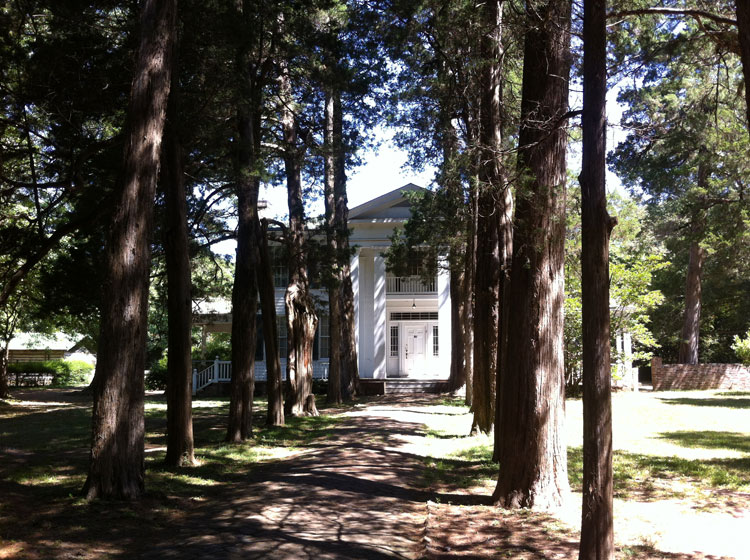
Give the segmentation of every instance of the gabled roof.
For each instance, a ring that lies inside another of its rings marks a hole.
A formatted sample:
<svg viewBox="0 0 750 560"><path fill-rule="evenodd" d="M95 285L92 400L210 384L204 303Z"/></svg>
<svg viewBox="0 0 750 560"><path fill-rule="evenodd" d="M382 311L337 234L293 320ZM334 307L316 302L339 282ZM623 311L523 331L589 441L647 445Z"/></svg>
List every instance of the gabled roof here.
<svg viewBox="0 0 750 560"><path fill-rule="evenodd" d="M409 204L403 193L406 192L428 192L424 188L412 183L408 183L396 189L367 202L353 208L349 212L349 220L376 220L382 218L408 218L410 215Z"/></svg>

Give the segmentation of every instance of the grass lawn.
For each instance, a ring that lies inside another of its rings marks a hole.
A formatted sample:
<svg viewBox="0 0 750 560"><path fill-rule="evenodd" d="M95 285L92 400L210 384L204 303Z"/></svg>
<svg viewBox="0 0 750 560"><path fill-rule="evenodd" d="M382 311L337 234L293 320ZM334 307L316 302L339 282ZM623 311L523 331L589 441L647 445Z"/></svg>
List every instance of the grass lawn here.
<svg viewBox="0 0 750 560"><path fill-rule="evenodd" d="M87 503L78 496L86 475L90 429L90 397L72 390L19 392L18 399L0 403L0 558L95 558L122 557L122 550L135 550L172 527L188 512L252 478L262 481L264 464L281 462L332 443L332 430L352 415L366 414L375 419L397 413L400 420L418 428L399 436L398 451L422 457L425 467L422 487L434 496L431 513L437 526L462 527L451 516L465 516L471 500L462 499L456 512L438 508L458 496L488 496L492 491L498 473L491 460L491 437L484 435L467 437L471 418L459 399L431 399L401 408L374 398L369 404L325 410L320 417L291 419L284 428L264 428L265 401L256 399L254 439L241 446L223 444L228 399L200 398L194 402L194 423L198 468L169 470L162 465L165 449L166 405L162 395L148 395L146 405L146 499L136 504L95 502ZM686 539L697 539L692 550L710 551L713 557L739 556L728 541L737 523L747 526L750 503L750 393L708 392L622 393L613 395L616 536L622 556L638 558L692 558L654 551L683 550ZM571 497L572 510L560 514L559 519L505 513L503 519L523 527L536 526L539 539L568 544L551 556L570 557L580 516L580 496ZM580 399L567 401L568 470L572 490L580 493L582 410ZM495 527L499 521L496 508L472 509L473 522ZM374 447L394 444L376 431L362 435L362 444Z"/></svg>
<svg viewBox="0 0 750 560"><path fill-rule="evenodd" d="M683 539L697 538L714 539L719 553L746 558L737 554L747 547L739 543L740 535L712 533L711 523L728 528L736 521L750 525L750 393L709 391L698 392L620 393L613 395L613 428L616 537L621 543L624 556L639 548L651 549L660 543L679 550L679 545L670 541L678 537L663 535L665 526L683 524L679 530ZM485 435L465 437L466 423L449 422L445 418L434 423L427 433L434 439L427 459L427 484L478 494L492 493L497 477L497 466L491 462L492 439ZM560 514L573 528L580 524L580 497L582 478L582 404L580 399L567 400L568 472L575 508ZM691 525L688 518L699 524L691 534Z"/></svg>
<svg viewBox="0 0 750 560"><path fill-rule="evenodd" d="M148 540L150 534L178 521L184 510L211 498L221 487L241 482L264 463L289 457L327 437L327 429L339 421L335 415L289 419L285 428L264 428L266 400L255 399L254 438L241 446L224 444L229 398L196 398L193 404L195 451L200 466L188 469L170 469L162 465L166 449L166 401L162 394L149 394L146 399L146 498L139 503L87 502L79 496L86 477L91 424L91 396L81 394L79 389L53 390L39 389L17 393L20 398L0 403L0 558L64 558L66 545L71 548L70 558L105 558L118 556L118 551L139 546ZM106 533L110 542L103 542L99 536ZM114 534L111 529L114 524L119 528Z"/></svg>

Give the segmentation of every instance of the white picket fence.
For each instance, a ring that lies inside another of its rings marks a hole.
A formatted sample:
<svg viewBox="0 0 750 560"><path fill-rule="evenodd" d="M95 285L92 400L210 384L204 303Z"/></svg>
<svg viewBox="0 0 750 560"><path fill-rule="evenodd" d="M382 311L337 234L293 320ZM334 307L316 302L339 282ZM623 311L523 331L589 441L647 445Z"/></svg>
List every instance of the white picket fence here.
<svg viewBox="0 0 750 560"><path fill-rule="evenodd" d="M215 383L229 382L231 379L231 374L232 368L231 361L223 361L218 358L202 370L194 369L192 379L192 394L196 396L197 392ZM313 379L327 379L329 364L327 360L318 360L313 363ZM266 361L257 361L255 364L255 381L265 381L267 378ZM281 360L281 366L282 376L286 369L286 360Z"/></svg>

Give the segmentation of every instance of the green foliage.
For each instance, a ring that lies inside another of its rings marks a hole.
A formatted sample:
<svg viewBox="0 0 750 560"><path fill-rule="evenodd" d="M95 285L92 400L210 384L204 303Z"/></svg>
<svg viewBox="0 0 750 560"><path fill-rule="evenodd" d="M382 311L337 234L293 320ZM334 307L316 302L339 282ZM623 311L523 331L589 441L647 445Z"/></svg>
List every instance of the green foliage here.
<svg viewBox="0 0 750 560"><path fill-rule="evenodd" d="M30 362L20 362L8 364L8 372L12 374L50 374L53 376L52 385L56 387L69 386L81 386L89 384L93 375L94 370L94 366L86 362L71 360L46 360L48 361Z"/></svg>
<svg viewBox="0 0 750 560"><path fill-rule="evenodd" d="M750 331L749 329L744 338L742 338L738 335L734 335L734 341L732 345L732 349L743 364L750 365Z"/></svg>
<svg viewBox="0 0 750 560"><path fill-rule="evenodd" d="M230 333L208 333L206 340L205 354L206 360L212 361L217 358L224 361L231 360L231 337ZM200 356L201 350L200 346L193 346L193 356Z"/></svg>
<svg viewBox="0 0 750 560"><path fill-rule="evenodd" d="M147 374L145 377L145 386L147 390L153 390L153 391L166 389L167 381L167 357L165 355L149 369Z"/></svg>
<svg viewBox="0 0 750 560"><path fill-rule="evenodd" d="M651 331L649 312L664 301L662 293L652 287L653 276L668 265L658 244L645 226L645 210L634 201L615 192L609 195L609 212L618 218L618 223L613 231L610 243L610 268L611 332L613 336L619 331L630 332L633 342L631 361L644 363L651 357L658 344ZM582 314L580 268L581 232L579 209L580 192L576 182L571 182L569 196L565 266L565 278L566 288L564 333L566 384L569 394L575 391L581 380L582 354ZM613 365L620 358L613 347L612 352Z"/></svg>
<svg viewBox="0 0 750 560"><path fill-rule="evenodd" d="M619 31L614 35L617 59L625 60L633 75L632 83L620 90L619 101L627 105L621 125L631 133L610 155L609 163L628 189L646 209L645 222L670 264L654 272L653 287L664 293L665 301L649 311L655 338L662 348L659 353L667 361L676 361L683 321L688 254L691 244L699 243L706 253L702 282L702 300L699 350L701 361L727 362L734 359L730 349L733 334L747 330L750 302L747 297L750 268L750 208L746 194L750 162L746 156L749 150L742 71L736 54L694 21L675 17L651 15L621 26L627 28L638 27L638 34Z"/></svg>

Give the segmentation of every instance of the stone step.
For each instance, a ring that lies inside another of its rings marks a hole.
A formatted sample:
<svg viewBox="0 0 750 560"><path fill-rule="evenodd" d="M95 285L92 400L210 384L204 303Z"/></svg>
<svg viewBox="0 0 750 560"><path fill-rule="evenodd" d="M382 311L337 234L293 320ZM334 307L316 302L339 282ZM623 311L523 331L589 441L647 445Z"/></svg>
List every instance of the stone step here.
<svg viewBox="0 0 750 560"><path fill-rule="evenodd" d="M385 382L385 394L412 393L438 393L448 391L448 384L447 380L434 380L404 379L387 379Z"/></svg>

